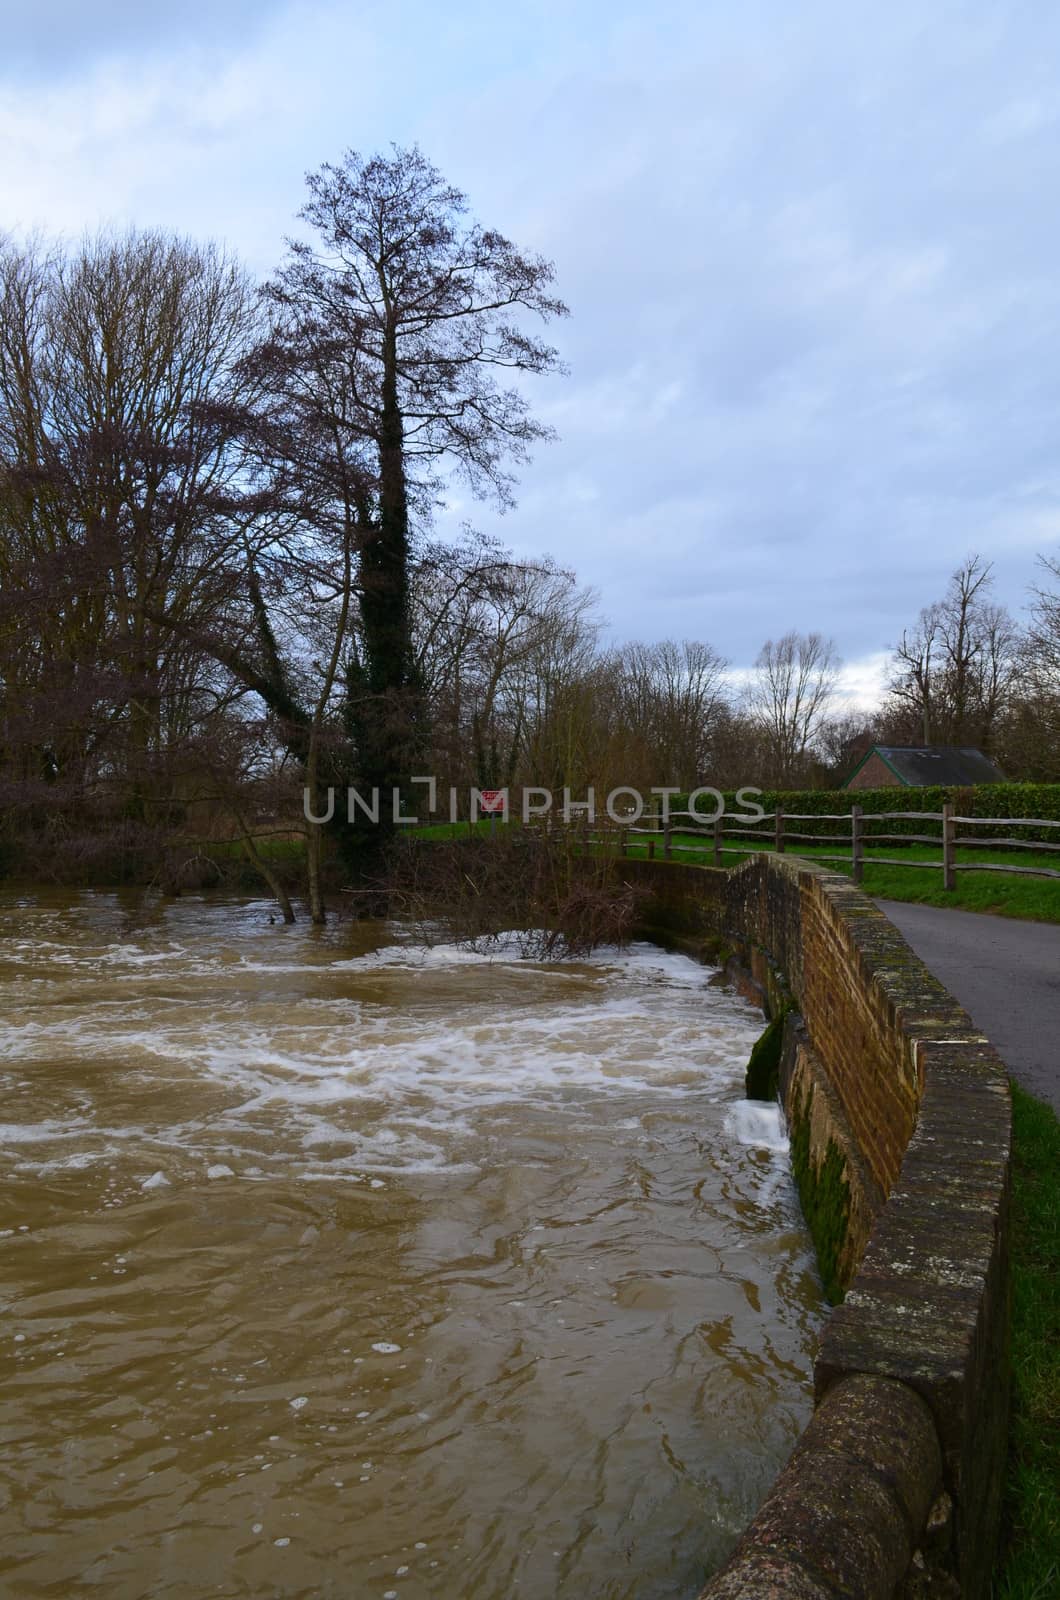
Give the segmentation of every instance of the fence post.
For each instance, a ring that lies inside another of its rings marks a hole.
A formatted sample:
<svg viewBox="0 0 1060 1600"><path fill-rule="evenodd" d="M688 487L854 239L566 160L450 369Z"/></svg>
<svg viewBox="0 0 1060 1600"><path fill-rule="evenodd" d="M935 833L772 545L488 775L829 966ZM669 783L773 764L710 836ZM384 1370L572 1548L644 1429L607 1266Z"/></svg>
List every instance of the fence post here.
<svg viewBox="0 0 1060 1600"><path fill-rule="evenodd" d="M954 860L955 856L954 843L955 828L953 820L954 808L952 802L945 802L942 809L943 890L951 891L955 889L955 879Z"/></svg>
<svg viewBox="0 0 1060 1600"><path fill-rule="evenodd" d="M619 854L620 858L625 858L627 851L627 830L623 827L619 829Z"/></svg>
<svg viewBox="0 0 1060 1600"><path fill-rule="evenodd" d="M862 807L853 804L851 811L852 865L853 880L855 884L861 884L863 880L864 857L863 850L862 817Z"/></svg>
<svg viewBox="0 0 1060 1600"><path fill-rule="evenodd" d="M663 826L663 854L665 860L670 860L672 856L672 824L668 815Z"/></svg>
<svg viewBox="0 0 1060 1600"><path fill-rule="evenodd" d="M722 864L722 818L720 814L715 817L713 825L713 865L719 868Z"/></svg>
<svg viewBox="0 0 1060 1600"><path fill-rule="evenodd" d="M776 853L781 854L785 852L784 831L784 814L782 809L778 803L775 813L775 849Z"/></svg>
<svg viewBox="0 0 1060 1600"><path fill-rule="evenodd" d="M653 836L649 836L647 842L647 859L650 861L654 860L655 854L655 840Z"/></svg>

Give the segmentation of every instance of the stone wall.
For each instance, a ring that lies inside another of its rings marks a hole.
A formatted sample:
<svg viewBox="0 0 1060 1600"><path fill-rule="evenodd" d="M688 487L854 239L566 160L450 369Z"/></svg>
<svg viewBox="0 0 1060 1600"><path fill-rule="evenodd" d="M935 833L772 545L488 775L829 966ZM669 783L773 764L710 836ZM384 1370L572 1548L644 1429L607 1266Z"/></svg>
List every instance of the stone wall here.
<svg viewBox="0 0 1060 1600"><path fill-rule="evenodd" d="M1005 1066L964 1012L915 957L891 923L849 880L791 857L758 856L730 872L655 862L623 861L622 872L645 893L642 920L646 934L717 959L770 1016L786 1011L780 1086L791 1133L793 1167L826 1282L841 1301L826 1322L815 1364L816 1416L776 1486L706 1597L890 1600L895 1596L962 1595L978 1600L989 1593L1007 1436L1007 1234L1010 1104Z"/></svg>

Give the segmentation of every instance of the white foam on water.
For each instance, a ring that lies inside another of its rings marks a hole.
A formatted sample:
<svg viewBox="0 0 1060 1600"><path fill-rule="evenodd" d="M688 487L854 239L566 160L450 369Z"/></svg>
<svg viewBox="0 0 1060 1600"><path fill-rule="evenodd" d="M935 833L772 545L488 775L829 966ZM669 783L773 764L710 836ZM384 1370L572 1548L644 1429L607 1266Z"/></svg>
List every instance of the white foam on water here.
<svg viewBox="0 0 1060 1600"><path fill-rule="evenodd" d="M595 1128L605 1119L634 1139L644 1133L643 1110L698 1097L707 1105L739 1095L749 1049L762 1024L751 1006L711 983L712 973L690 958L645 944L599 950L586 960L546 962L523 956L524 936L512 933L477 949L454 944L414 945L400 934L379 948L352 956L340 929L312 942L300 930L263 930L268 905L213 907L181 937L182 903L157 926L107 941L108 921L121 922L117 908L99 898L100 938L73 951L61 942L70 915L47 922L39 940L0 937L0 994L12 958L35 972L34 1000L0 1025L0 1054L19 1065L97 1062L125 1091L117 1107L94 1097L91 1073L44 1120L31 1102L26 1119L0 1127L0 1145L40 1172L111 1163L132 1145L142 1154L145 1190L221 1177L261 1182L279 1169L305 1180L336 1179L380 1189L390 1176L467 1171L485 1130L502 1129L529 1104ZM777 1117L743 1102L732 1107L723 1125L725 1138L781 1153L787 1148ZM156 1121L156 1087L174 1087L168 1120ZM105 973L104 1000L93 995L99 974Z"/></svg>
<svg viewBox="0 0 1060 1600"><path fill-rule="evenodd" d="M783 1114L779 1105L747 1100L738 1100L730 1107L725 1118L725 1128L739 1143L780 1155L786 1155L789 1151L789 1140L785 1128Z"/></svg>
<svg viewBox="0 0 1060 1600"><path fill-rule="evenodd" d="M67 1130L68 1124L49 1119L44 1121L29 1123L10 1123L0 1124L0 1148L6 1149L18 1144L28 1144L49 1143L62 1137Z"/></svg>

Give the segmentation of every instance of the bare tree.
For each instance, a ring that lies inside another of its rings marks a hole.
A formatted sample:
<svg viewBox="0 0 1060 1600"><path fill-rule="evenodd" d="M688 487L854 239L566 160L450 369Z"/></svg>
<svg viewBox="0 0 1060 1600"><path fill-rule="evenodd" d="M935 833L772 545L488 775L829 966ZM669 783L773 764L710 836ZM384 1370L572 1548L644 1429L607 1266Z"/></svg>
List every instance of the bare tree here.
<svg viewBox="0 0 1060 1600"><path fill-rule="evenodd" d="M828 716L820 726L816 740L817 752L825 768L825 774L830 785L838 786L848 778L858 763L878 743L885 743L877 714L862 710L854 710Z"/></svg>
<svg viewBox="0 0 1060 1600"><path fill-rule="evenodd" d="M1045 585L1035 585L1032 591L1031 622L1028 637L1043 685L1060 694L1060 557L1039 556L1039 563L1045 576Z"/></svg>
<svg viewBox="0 0 1060 1600"><path fill-rule="evenodd" d="M527 332L519 318L527 312L546 320L567 310L549 291L554 271L547 261L521 252L501 234L466 220L466 201L417 150L395 149L390 157L347 152L340 165L326 164L308 178L310 197L300 215L314 231L316 242L293 241L286 262L266 291L278 321L272 344L284 351L289 383L320 397L335 441L365 464L357 508L359 628L356 652L347 660L347 722L355 744L358 776L365 785L386 788L406 782L423 730L423 705L412 634L410 568L415 518L426 522L445 473L455 470L477 493L512 502L512 464L526 461L530 444L551 434L531 416L524 394L497 375L557 370L556 351Z"/></svg>
<svg viewBox="0 0 1060 1600"><path fill-rule="evenodd" d="M582 774L573 772L586 758L584 721L575 715L574 685L583 683L596 666L599 625L594 592L579 585L574 574L549 561L512 566L504 592L495 601L483 673L476 701L475 732L476 768L482 779L513 781L519 771L525 782L578 782Z"/></svg>
<svg viewBox="0 0 1060 1600"><path fill-rule="evenodd" d="M0 556L10 648L5 654L4 681L33 705L38 737L58 780L82 785L105 776L125 786L125 805L140 813L163 792L167 739L184 736L225 694L212 658L188 645L185 626L224 611L229 554L238 535L222 506L242 460L237 439L217 418L241 389L240 361L257 324L253 296L243 271L221 252L157 232L91 239L72 254L8 245L0 253Z"/></svg>
<svg viewBox="0 0 1060 1600"><path fill-rule="evenodd" d="M493 628L493 615L498 599L506 595L516 563L513 556L497 542L466 527L456 542L431 541L423 545L414 563L411 578L411 620L416 666L425 699L430 708L431 770L448 775L450 782L464 787L476 780L472 727L480 702L480 687Z"/></svg>
<svg viewBox="0 0 1060 1600"><path fill-rule="evenodd" d="M925 747L932 745L936 722L935 706L942 651L939 637L942 625L939 606L934 604L921 610L915 629L904 630L896 650L890 690L892 701L891 717L899 706L910 719L918 724L917 736Z"/></svg>
<svg viewBox="0 0 1060 1600"><path fill-rule="evenodd" d="M833 642L815 632L804 636L791 630L776 641L768 640L760 652L746 693L750 718L765 740L772 782L779 787L791 786L798 781L833 700L840 665Z"/></svg>
<svg viewBox="0 0 1060 1600"><path fill-rule="evenodd" d="M518 778L545 783L543 761L552 777L559 759L562 785L562 760L553 741L560 704L569 686L598 670L596 596L548 558L521 562L496 541L466 532L457 544L430 543L422 550L413 567L413 628L419 670L430 707L435 768L461 783L509 787ZM599 706L591 713L597 726L603 721Z"/></svg>
<svg viewBox="0 0 1060 1600"><path fill-rule="evenodd" d="M676 784L689 788L708 775L713 739L726 703L724 677L728 662L704 640L665 640L650 644L634 642L619 651L622 672L621 717L630 744L639 747L645 783Z"/></svg>
<svg viewBox="0 0 1060 1600"><path fill-rule="evenodd" d="M1014 681L1007 698L1006 712L998 736L999 752L1006 771L1036 782L1060 782L1060 558L1039 556L1043 580L1031 589L1030 623L1018 649Z"/></svg>
<svg viewBox="0 0 1060 1600"><path fill-rule="evenodd" d="M922 610L915 628L904 632L894 655L887 719L905 723L925 745L977 745L989 751L1013 679L1018 631L1007 611L990 600L992 565L974 553L955 571L943 598Z"/></svg>

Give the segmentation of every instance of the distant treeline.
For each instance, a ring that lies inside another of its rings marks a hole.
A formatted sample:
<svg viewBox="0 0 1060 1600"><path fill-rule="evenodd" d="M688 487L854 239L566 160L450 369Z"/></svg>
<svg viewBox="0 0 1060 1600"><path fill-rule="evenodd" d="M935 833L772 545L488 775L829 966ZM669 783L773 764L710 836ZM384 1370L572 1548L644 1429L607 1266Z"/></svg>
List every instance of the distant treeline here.
<svg viewBox="0 0 1060 1600"><path fill-rule="evenodd" d="M232 839L270 887L270 841L304 835L309 911L322 918L325 863L346 880L378 874L387 827L305 824L301 798L332 786L388 789L426 772L457 788L529 785L603 793L619 785L835 787L873 742L979 745L1014 779L1060 782L1060 563L1046 555L1022 620L992 602L990 565L973 555L896 643L889 688L875 713L842 713L834 644L813 629L747 643L754 668L736 672L707 638L609 644L594 594L555 559L526 559L470 528L441 540L435 515L452 483L503 506L513 503L514 474L551 432L530 414L522 375L557 373L561 363L537 330L565 314L550 264L468 218L466 203L416 149L379 157L347 156L310 176L303 235L263 285L222 249L156 231L95 238L77 246L0 240L0 863L10 872L69 878L193 875L198 840Z"/></svg>

